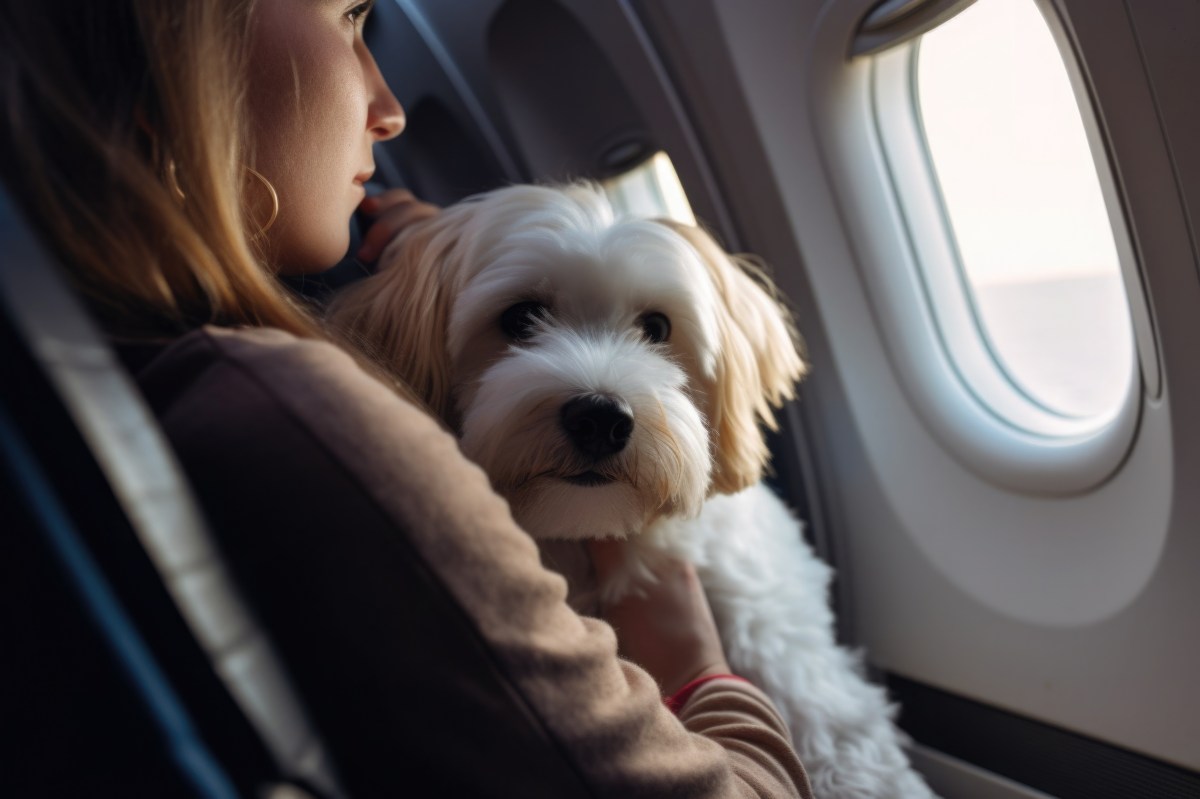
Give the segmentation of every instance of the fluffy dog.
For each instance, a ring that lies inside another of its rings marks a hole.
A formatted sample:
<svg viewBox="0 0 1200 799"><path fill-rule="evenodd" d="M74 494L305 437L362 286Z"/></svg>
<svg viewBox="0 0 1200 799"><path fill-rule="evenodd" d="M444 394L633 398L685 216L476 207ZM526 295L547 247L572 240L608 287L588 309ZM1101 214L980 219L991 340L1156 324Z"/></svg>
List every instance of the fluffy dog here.
<svg viewBox="0 0 1200 799"><path fill-rule="evenodd" d="M709 597L732 668L771 694L784 716L818 797L930 797L929 789L909 767L883 691L864 680L858 658L836 645L827 594L832 571L806 545L800 525L761 480L769 454L759 425L776 426L772 409L791 397L805 370L791 320L762 271L727 254L702 230L662 221L616 218L604 194L592 185L559 187L516 186L468 199L398 237L381 258L380 273L347 289L331 309L331 319L377 346L394 368L461 437L462 450L486 470L496 490L508 499L517 521L540 542L547 564L567 574L575 606L589 611L593 604L635 589L658 553L681 555L694 562ZM630 538L628 569L608 585L594 586L578 541L590 537Z"/></svg>

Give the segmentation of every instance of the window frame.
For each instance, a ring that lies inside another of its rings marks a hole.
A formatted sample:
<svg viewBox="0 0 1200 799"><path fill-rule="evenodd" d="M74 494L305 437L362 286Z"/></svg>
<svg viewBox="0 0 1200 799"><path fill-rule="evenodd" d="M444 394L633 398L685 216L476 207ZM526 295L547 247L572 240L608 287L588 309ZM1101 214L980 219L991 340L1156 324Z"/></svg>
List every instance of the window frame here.
<svg viewBox="0 0 1200 799"><path fill-rule="evenodd" d="M870 114L869 59L848 57L862 20L879 0L830 0L817 4L767 0L756 15L731 1L689 2L640 5L676 79L744 243L774 265L777 282L795 301L813 369L802 390L797 439L809 446L838 569L839 610L847 639L868 648L872 666L1175 763L1194 764L1179 706L1178 685L1187 685L1196 642L1176 635L1179 598L1198 595L1187 569L1200 505L1186 480L1196 425L1193 345L1197 338L1195 250L1186 203L1189 173L1173 157L1171 136L1188 134L1184 89L1174 85L1174 117L1164 115L1143 44L1133 23L1147 23L1121 1L1055 0L1084 70L1124 194L1159 346L1163 374L1160 398L1143 399L1133 446L1103 485L1067 497L1013 491L965 467L931 432L898 374L891 338L867 285L868 261L904 273L904 233L878 157ZM1189 67L1184 35L1172 32L1160 65L1166 74ZM987 788L996 779L957 771L957 784ZM1133 686L1111 702L1096 703L1095 695L1116 684ZM1181 8L1164 21L1195 16Z"/></svg>
<svg viewBox="0 0 1200 799"><path fill-rule="evenodd" d="M1124 203L1085 80L1058 16L1046 2L1035 0L1058 47L1075 94L1108 213L1126 293L1134 341L1130 377L1120 404L1107 414L1078 419L1052 410L1034 400L1009 376L990 345L966 281L924 133L916 81L919 37L868 57L868 114L878 171L896 222L891 258L867 257L859 260L900 381L926 426L955 458L982 477L1004 487L1028 493L1059 495L1083 492L1104 482L1123 461L1136 435L1143 397L1156 398L1160 390L1158 360L1140 281L1140 268L1125 219Z"/></svg>

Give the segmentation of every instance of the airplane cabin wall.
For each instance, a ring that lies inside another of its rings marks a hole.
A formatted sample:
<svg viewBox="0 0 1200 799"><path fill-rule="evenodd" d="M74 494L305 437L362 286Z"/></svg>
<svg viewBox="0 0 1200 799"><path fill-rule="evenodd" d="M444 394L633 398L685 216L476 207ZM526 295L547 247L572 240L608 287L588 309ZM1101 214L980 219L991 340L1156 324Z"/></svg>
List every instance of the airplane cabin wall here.
<svg viewBox="0 0 1200 799"><path fill-rule="evenodd" d="M870 128L868 61L847 57L849 41L874 0L398 0L380 5L373 48L397 93L413 113L409 133L386 147L398 176L426 183L428 197L444 203L483 188L517 180L606 177L622 164L605 156L630 141L629 153L668 151L696 213L731 246L762 254L793 301L813 366L799 402L786 410L787 431L777 454L787 496L808 513L819 548L839 569L838 602L845 633L915 706L927 692L1036 722L1150 758L1129 768L1200 769L1200 643L1194 610L1200 606L1200 494L1192 490L1200 475L1200 373L1193 350L1200 338L1200 145L1198 7L1180 0L1149 4L1108 0L1044 0L1062 44L1078 62L1077 87L1095 106L1091 132L1111 164L1111 185L1134 250L1125 272L1141 322L1138 345L1148 372L1158 371L1162 388L1141 392L1129 451L1100 484L1065 492L1024 490L999 480L946 441L916 394L882 318L888 313L872 270L904 258L904 229ZM921 749L920 762L952 796L1033 796L1037 793L933 750ZM444 135L413 135L435 113L463 146L437 150ZM434 164L459 150L467 161L445 169ZM568 55L556 49L564 38L575 42Z"/></svg>

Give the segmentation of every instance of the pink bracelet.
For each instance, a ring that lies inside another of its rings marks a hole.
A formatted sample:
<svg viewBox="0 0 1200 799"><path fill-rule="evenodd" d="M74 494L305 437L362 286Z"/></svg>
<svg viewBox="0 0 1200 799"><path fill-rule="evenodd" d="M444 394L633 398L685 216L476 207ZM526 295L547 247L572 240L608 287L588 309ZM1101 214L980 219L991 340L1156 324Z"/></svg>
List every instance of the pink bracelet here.
<svg viewBox="0 0 1200 799"><path fill-rule="evenodd" d="M664 703L671 712L677 715L682 708L699 687L706 682L719 679L732 680L749 683L745 678L731 674L715 674L699 677L689 682L672 695L664 698Z"/></svg>

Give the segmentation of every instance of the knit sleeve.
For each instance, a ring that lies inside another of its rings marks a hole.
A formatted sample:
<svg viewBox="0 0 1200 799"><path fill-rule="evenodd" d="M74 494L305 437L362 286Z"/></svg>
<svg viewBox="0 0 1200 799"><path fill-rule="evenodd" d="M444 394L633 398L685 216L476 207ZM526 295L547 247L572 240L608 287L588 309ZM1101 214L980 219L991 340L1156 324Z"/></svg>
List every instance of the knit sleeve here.
<svg viewBox="0 0 1200 799"><path fill-rule="evenodd" d="M789 731L767 696L750 683L743 680L716 679L699 685L689 696L678 711L680 719L688 730L714 741L728 752L733 767L758 796L770 796L776 785L796 784L802 796L812 797L801 765L791 745Z"/></svg>

